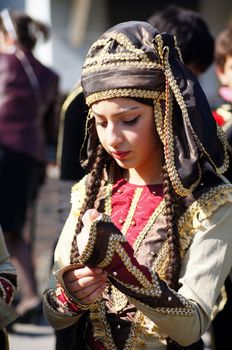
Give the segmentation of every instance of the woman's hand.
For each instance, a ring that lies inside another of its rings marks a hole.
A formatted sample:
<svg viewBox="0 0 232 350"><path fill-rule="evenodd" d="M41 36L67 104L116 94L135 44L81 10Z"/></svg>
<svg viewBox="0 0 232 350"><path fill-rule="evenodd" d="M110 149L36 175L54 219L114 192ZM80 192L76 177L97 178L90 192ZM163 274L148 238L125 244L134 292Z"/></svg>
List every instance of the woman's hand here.
<svg viewBox="0 0 232 350"><path fill-rule="evenodd" d="M64 274L63 278L65 286L69 293L79 301L84 304L90 304L96 301L96 300L102 293L106 287L107 275L101 268L94 268L85 267L69 271Z"/></svg>
<svg viewBox="0 0 232 350"><path fill-rule="evenodd" d="M80 256L81 255L82 255L89 238L89 233L92 222L96 220L101 214L95 209L88 209L83 216L82 221L84 225L81 231L77 236L77 244Z"/></svg>

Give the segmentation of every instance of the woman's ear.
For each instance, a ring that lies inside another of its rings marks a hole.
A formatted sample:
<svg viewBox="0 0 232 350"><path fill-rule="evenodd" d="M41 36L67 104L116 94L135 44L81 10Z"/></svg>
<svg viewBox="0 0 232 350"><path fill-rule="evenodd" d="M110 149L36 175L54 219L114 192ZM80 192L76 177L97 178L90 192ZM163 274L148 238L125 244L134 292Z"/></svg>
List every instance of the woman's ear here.
<svg viewBox="0 0 232 350"><path fill-rule="evenodd" d="M227 86L228 84L228 80L226 74L225 75L223 67L216 66L215 70L216 72L216 74L218 78L220 81L220 82L223 86Z"/></svg>

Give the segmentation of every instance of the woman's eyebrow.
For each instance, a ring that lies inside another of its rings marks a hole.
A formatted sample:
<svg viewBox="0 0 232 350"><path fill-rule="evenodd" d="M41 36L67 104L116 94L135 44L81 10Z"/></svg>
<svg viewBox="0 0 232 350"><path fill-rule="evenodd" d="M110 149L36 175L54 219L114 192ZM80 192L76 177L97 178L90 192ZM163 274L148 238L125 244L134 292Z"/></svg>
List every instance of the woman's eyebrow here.
<svg viewBox="0 0 232 350"><path fill-rule="evenodd" d="M140 107L138 106L131 106L133 107L129 107L123 108L120 112L113 114L111 115L113 116L118 116L126 112L133 110L140 109ZM95 115L99 117L104 117L103 115L98 113L92 109L92 111L94 114Z"/></svg>

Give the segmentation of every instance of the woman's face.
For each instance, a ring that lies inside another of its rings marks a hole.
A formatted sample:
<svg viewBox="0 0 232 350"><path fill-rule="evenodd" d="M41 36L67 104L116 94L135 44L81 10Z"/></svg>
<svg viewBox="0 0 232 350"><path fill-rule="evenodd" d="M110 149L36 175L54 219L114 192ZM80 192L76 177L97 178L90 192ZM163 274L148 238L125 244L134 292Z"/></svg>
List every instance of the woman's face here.
<svg viewBox="0 0 232 350"><path fill-rule="evenodd" d="M224 65L223 70L218 68L217 73L218 76L222 84L223 85L229 87L231 90L232 88L232 56L230 55L226 57Z"/></svg>
<svg viewBox="0 0 232 350"><path fill-rule="evenodd" d="M4 51L5 43L5 37L4 33L0 30L0 52L3 52Z"/></svg>
<svg viewBox="0 0 232 350"><path fill-rule="evenodd" d="M94 103L92 106L92 112L95 118L97 132L100 142L106 150L115 160L119 166L125 169L135 169L139 172L141 176L150 168L162 162L162 158L163 150L161 142L156 131L153 110L151 106L143 104L131 98L114 98Z"/></svg>
<svg viewBox="0 0 232 350"><path fill-rule="evenodd" d="M0 29L0 52L4 53L8 52L9 48L11 48L14 43L13 39L8 35L4 33Z"/></svg>

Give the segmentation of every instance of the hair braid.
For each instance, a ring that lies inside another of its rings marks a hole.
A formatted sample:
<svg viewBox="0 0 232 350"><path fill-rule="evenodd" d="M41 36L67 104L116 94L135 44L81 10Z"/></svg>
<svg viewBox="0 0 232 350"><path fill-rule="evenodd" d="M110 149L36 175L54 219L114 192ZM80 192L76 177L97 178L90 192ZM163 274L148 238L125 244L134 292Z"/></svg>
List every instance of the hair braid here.
<svg viewBox="0 0 232 350"><path fill-rule="evenodd" d="M88 185L86 191L85 199L82 207L80 213L76 227L74 237L72 243L70 258L70 264L74 264L77 262L79 254L77 246L77 236L83 227L82 218L84 214L87 209L94 208L94 204L100 187L103 174L103 170L105 165L105 152L104 148L100 145L98 145L95 157L95 161L92 167L92 169L89 175L89 180Z"/></svg>
<svg viewBox="0 0 232 350"><path fill-rule="evenodd" d="M177 227L176 212L175 210L177 205L176 196L171 186L171 183L168 174L167 169L165 164L163 167L163 187L165 204L165 208L166 212L165 213L167 225L167 236L169 248L169 264L166 273L166 277L168 285L172 288L176 290L178 289L178 281L181 263L180 254L180 250L179 235Z"/></svg>

